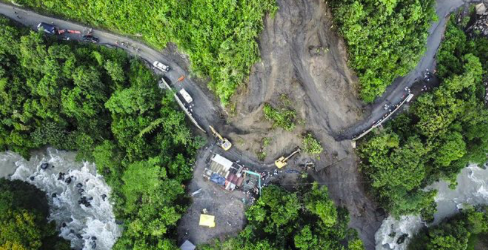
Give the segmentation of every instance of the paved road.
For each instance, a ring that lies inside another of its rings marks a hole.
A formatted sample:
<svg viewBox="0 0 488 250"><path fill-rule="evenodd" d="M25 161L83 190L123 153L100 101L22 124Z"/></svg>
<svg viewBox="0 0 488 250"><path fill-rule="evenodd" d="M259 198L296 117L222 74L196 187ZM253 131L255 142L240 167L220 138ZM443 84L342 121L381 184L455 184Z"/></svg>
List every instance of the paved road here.
<svg viewBox="0 0 488 250"><path fill-rule="evenodd" d="M108 46L112 46L124 49L129 53L146 61L151 64L156 60L160 61L171 67L170 71L164 74L164 78L171 86L174 90L178 91L183 88L192 96L195 104L193 108L193 115L201 126L211 135L207 125L212 125L218 130L222 130L225 124L225 120L219 115L223 112L219 105L218 101L210 99L210 97L204 93L198 84L193 81L181 67L174 62L163 56L160 52L141 43L120 35L116 35L106 31L93 29L93 36L100 38L99 44ZM79 24L51 17L40 15L34 12L21 9L17 7L6 4L0 2L0 14L8 17L37 31L37 25L41 22L52 23L60 29L80 30L85 35L90 28ZM246 156L235 147L226 152L220 152L231 160L240 160L241 164L244 164L258 170L266 166L252 158ZM82 34L68 34L69 40L82 40ZM132 44L128 47L122 46L117 46L117 41L120 45L121 42ZM181 76L186 76L183 81L177 82ZM163 75L161 71L155 70L156 73ZM138 47L139 51L134 50Z"/></svg>
<svg viewBox="0 0 488 250"><path fill-rule="evenodd" d="M348 129L337 139L349 139L365 130L369 128L387 113L383 108L385 104L395 105L401 102L407 93L405 90L406 87L411 87L418 79L422 79L424 74L428 68L431 72L435 67L435 56L441 42L448 19L448 14L455 10L466 2L472 2L469 0L437 0L436 7L436 11L440 21L434 23L429 31L429 36L427 42L427 50L414 70L413 70L406 76L397 78L387 89L386 92L373 103L370 116L364 120L354 125Z"/></svg>
<svg viewBox="0 0 488 250"><path fill-rule="evenodd" d="M220 108L213 103L211 99L207 96L197 84L189 78L187 74L182 68L172 61L168 60L159 52L141 43L120 35L117 35L104 31L93 29L93 36L100 38L100 44L111 45L116 45L117 42L131 43L130 47L121 47L133 55L141 58L152 64L156 60L160 61L170 66L172 70L164 74L166 78L170 83L174 89L179 90L184 87L193 98L196 104L193 111L200 124L206 129L211 122L216 123L219 118ZM31 11L27 11L11 5L0 3L0 14L10 18L24 25L36 30L39 22L52 23L60 29L65 29L78 30L84 33L88 32L89 27L84 26L71 22L51 17L40 15ZM70 40L81 40L82 35L76 34L69 34ZM184 80L180 82L176 80L182 76L186 76ZM138 52L133 48L139 48Z"/></svg>

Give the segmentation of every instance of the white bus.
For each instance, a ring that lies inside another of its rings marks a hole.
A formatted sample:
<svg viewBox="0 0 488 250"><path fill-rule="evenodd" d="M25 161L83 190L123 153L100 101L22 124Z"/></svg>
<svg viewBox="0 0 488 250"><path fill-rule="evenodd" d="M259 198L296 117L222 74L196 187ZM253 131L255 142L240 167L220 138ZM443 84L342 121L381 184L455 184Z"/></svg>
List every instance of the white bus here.
<svg viewBox="0 0 488 250"><path fill-rule="evenodd" d="M181 96L185 99L185 101L189 104L193 102L193 100L191 96L189 94L185 89L181 89L179 92Z"/></svg>

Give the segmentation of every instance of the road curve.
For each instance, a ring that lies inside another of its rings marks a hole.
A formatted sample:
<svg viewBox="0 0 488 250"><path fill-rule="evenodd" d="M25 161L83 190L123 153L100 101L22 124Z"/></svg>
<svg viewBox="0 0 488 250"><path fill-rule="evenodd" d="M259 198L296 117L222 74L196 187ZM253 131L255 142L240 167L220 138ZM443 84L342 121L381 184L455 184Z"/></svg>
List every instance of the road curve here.
<svg viewBox="0 0 488 250"><path fill-rule="evenodd" d="M192 79L188 75L180 66L164 57L161 53L140 42L132 40L126 37L97 29L93 29L93 35L101 40L98 42L102 45L111 45L116 46L117 42L131 43L130 47L118 47L124 49L131 54L147 61L151 64L156 60L160 61L171 67L170 71L164 74L167 79L175 90L179 91L181 88L185 88L192 96L196 105L193 109L193 112L200 124L206 129L210 123L218 120L220 108L212 102L212 101ZM60 29L65 29L78 30L83 33L88 31L90 28L79 24L51 17L40 15L32 11L25 10L18 7L6 4L0 2L0 14L5 16L35 30L40 22L52 23ZM82 35L78 34L68 34L71 40L76 40L81 41ZM182 76L186 76L184 80L180 82L176 81ZM138 52L134 48L139 48ZM156 70L157 73L161 73Z"/></svg>
<svg viewBox="0 0 488 250"><path fill-rule="evenodd" d="M370 128L376 122L382 118L388 112L383 109L384 104L395 105L401 102L407 93L405 90L406 87L411 87L418 79L422 79L424 73L428 68L431 72L435 67L435 57L441 42L449 16L449 14L465 3L472 2L469 0L437 0L436 5L436 10L439 20L433 23L429 31L429 36L427 41L426 50L423 56L415 68L405 76L397 78L387 89L384 94L375 101L372 105L371 114L365 119L347 129L340 137L339 140L350 139L354 136Z"/></svg>

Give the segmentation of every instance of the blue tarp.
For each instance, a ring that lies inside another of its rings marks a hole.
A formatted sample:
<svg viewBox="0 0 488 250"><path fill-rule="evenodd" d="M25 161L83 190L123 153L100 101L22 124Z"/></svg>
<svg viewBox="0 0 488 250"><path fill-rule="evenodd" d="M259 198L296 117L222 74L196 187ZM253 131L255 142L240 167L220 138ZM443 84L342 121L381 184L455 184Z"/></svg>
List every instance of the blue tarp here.
<svg viewBox="0 0 488 250"><path fill-rule="evenodd" d="M213 173L210 178L211 181L219 185L224 186L225 184L225 178L219 175L220 174Z"/></svg>

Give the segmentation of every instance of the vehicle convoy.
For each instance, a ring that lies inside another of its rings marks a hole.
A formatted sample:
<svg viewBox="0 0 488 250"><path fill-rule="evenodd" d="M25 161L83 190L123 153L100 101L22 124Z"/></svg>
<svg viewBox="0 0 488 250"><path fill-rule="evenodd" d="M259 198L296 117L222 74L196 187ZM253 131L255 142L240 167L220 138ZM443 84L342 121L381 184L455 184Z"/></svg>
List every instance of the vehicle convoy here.
<svg viewBox="0 0 488 250"><path fill-rule="evenodd" d="M170 67L158 61L154 61L153 64L154 67L162 71L163 72L168 72L170 69Z"/></svg>
<svg viewBox="0 0 488 250"><path fill-rule="evenodd" d="M193 102L193 98L191 96L185 89L181 89L179 92L179 93L189 105L190 104Z"/></svg>
<svg viewBox="0 0 488 250"><path fill-rule="evenodd" d="M42 22L38 24L37 29L39 31L40 31L42 27L42 29L45 33L49 34L54 35L58 34L58 28L55 26L54 25L43 22Z"/></svg>
<svg viewBox="0 0 488 250"><path fill-rule="evenodd" d="M209 127L211 130L214 136L218 138L219 140L219 145L226 151L227 151L232 147L232 143L226 138L222 137L213 127L213 126L210 125Z"/></svg>
<svg viewBox="0 0 488 250"><path fill-rule="evenodd" d="M88 42L97 43L99 42L99 38L95 37L91 35L83 35L82 38L83 41Z"/></svg>
<svg viewBox="0 0 488 250"><path fill-rule="evenodd" d="M302 150L298 147L298 148L286 157L284 156L279 157L275 162L275 166L280 169L286 166L287 166L287 161L292 157L297 154Z"/></svg>

